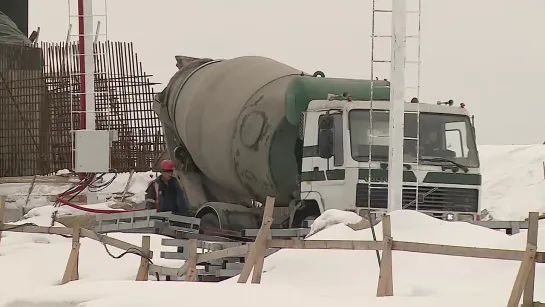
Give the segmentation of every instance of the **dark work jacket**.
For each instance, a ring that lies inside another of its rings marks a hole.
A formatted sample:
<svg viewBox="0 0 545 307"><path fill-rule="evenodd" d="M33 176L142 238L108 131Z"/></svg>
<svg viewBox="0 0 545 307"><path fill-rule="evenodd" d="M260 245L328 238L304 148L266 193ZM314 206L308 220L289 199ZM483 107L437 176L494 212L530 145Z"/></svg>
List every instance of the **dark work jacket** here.
<svg viewBox="0 0 545 307"><path fill-rule="evenodd" d="M169 211L175 214L182 215L188 215L188 210L185 201L184 193L174 176L166 184L162 179L161 175L151 182L146 191L146 209L155 209L159 212L165 212Z"/></svg>

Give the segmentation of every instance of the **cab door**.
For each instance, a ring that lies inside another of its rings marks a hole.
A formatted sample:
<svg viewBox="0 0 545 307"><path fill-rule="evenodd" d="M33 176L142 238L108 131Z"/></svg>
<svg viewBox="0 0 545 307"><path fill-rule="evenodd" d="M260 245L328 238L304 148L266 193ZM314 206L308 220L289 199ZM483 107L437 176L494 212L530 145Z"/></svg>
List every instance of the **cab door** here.
<svg viewBox="0 0 545 307"><path fill-rule="evenodd" d="M318 137L317 141L318 153L318 158L315 159L314 170L319 176L312 184L312 189L320 194L323 200L324 210L333 209L345 210L347 205L344 197L345 193L344 189L345 185L346 172L345 167L345 146L344 142L345 130L343 122L343 112L339 110L332 110L321 113L318 119Z"/></svg>

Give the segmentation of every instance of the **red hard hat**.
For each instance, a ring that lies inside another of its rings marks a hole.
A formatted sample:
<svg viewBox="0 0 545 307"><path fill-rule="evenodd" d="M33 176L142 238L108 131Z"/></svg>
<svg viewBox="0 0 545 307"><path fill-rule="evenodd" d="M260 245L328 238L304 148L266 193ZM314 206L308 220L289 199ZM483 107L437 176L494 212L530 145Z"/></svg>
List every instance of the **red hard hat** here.
<svg viewBox="0 0 545 307"><path fill-rule="evenodd" d="M160 165L161 170L164 171L170 171L174 170L174 163L170 160L166 159L168 160L163 160Z"/></svg>

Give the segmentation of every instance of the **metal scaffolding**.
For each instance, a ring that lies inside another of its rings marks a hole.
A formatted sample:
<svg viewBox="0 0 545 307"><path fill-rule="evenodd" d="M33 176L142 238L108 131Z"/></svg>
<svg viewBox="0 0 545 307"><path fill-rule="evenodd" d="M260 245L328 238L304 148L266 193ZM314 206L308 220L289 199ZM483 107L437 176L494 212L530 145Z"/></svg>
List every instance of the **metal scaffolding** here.
<svg viewBox="0 0 545 307"><path fill-rule="evenodd" d="M80 119L77 112L80 108L79 98L73 96L80 92L79 70L79 61L73 55L78 53L78 43L45 43L39 48L0 44L0 176L20 176L51 173L61 169L72 169L73 161L71 129L79 129ZM104 93L95 95L96 113L95 124L97 129L110 129L119 131L117 137L112 141L111 156L111 167L120 172L133 170L140 171L149 170L157 157L161 152L164 144L161 126L152 109L152 104L154 97L153 86L144 70L131 43L109 42L96 42L93 47L95 51L95 92Z"/></svg>

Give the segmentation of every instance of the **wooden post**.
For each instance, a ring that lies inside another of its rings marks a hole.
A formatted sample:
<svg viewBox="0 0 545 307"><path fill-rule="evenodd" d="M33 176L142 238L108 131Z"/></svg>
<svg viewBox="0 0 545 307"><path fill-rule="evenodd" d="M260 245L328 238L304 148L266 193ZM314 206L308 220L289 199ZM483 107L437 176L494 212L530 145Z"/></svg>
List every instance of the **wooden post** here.
<svg viewBox="0 0 545 307"><path fill-rule="evenodd" d="M245 263L238 279L238 283L246 283L253 268L252 283L260 283L263 268L264 256L267 245L270 229L273 221L272 214L273 216L275 198L271 197L267 197L265 205L262 224L255 241L247 255Z"/></svg>
<svg viewBox="0 0 545 307"><path fill-rule="evenodd" d="M81 229L76 225L73 229L72 244L72 248L70 254L61 284L65 284L71 281L77 280L79 279L78 264L79 260L80 240L80 233Z"/></svg>
<svg viewBox="0 0 545 307"><path fill-rule="evenodd" d="M536 263L535 262L536 247L531 245L532 244L527 244L526 250L523 257L516 279L514 284L512 290L508 303L507 307L518 307L520 299L524 290L525 285L529 277L531 269L532 262Z"/></svg>
<svg viewBox="0 0 545 307"><path fill-rule="evenodd" d="M538 213L532 212L529 217L529 221L527 241L526 251L525 252L514 284L510 296L507 307L518 307L521 297L524 292L523 307L530 307L534 305L533 300L535 272L535 260L537 248L538 217Z"/></svg>
<svg viewBox="0 0 545 307"><path fill-rule="evenodd" d="M197 240L195 239L191 239L189 240L188 249L188 258L187 263L188 263L186 275L186 281L197 281L197 268L196 270L197 262Z"/></svg>
<svg viewBox="0 0 545 307"><path fill-rule="evenodd" d="M125 187L121 197L121 202L124 202L126 195L127 192L130 186L131 181L134 173L134 169L131 169L130 174Z"/></svg>
<svg viewBox="0 0 545 307"><path fill-rule="evenodd" d="M26 214L25 210L28 204L30 197L30 196L32 192L36 181L37 175L33 175L35 176L33 178L27 194L26 200L22 210L23 215L25 215Z"/></svg>
<svg viewBox="0 0 545 307"><path fill-rule="evenodd" d="M530 270L528 278L524 288L523 297L523 307L532 307L534 302L534 292L535 272L535 268L536 264L534 259L530 265ZM537 251L538 232L539 213L537 212L530 212L529 217L527 239L527 244L534 246Z"/></svg>
<svg viewBox="0 0 545 307"><path fill-rule="evenodd" d="M136 280L137 281L147 281L149 276L149 263L150 265L149 259L151 258L150 247L150 236L143 236L142 239L142 246L141 251L144 257L141 257L139 269L137 273Z"/></svg>
<svg viewBox="0 0 545 307"><path fill-rule="evenodd" d="M4 218L5 206L6 196L4 195L0 195L0 243L1 241L2 235L2 231L4 226L4 222L3 224Z"/></svg>
<svg viewBox="0 0 545 307"><path fill-rule="evenodd" d="M391 233L391 223L389 214L382 217L383 241L383 246L382 257L380 265L380 271L378 284L377 291L377 297L389 296L393 296L393 284L392 253L392 249L393 239Z"/></svg>

